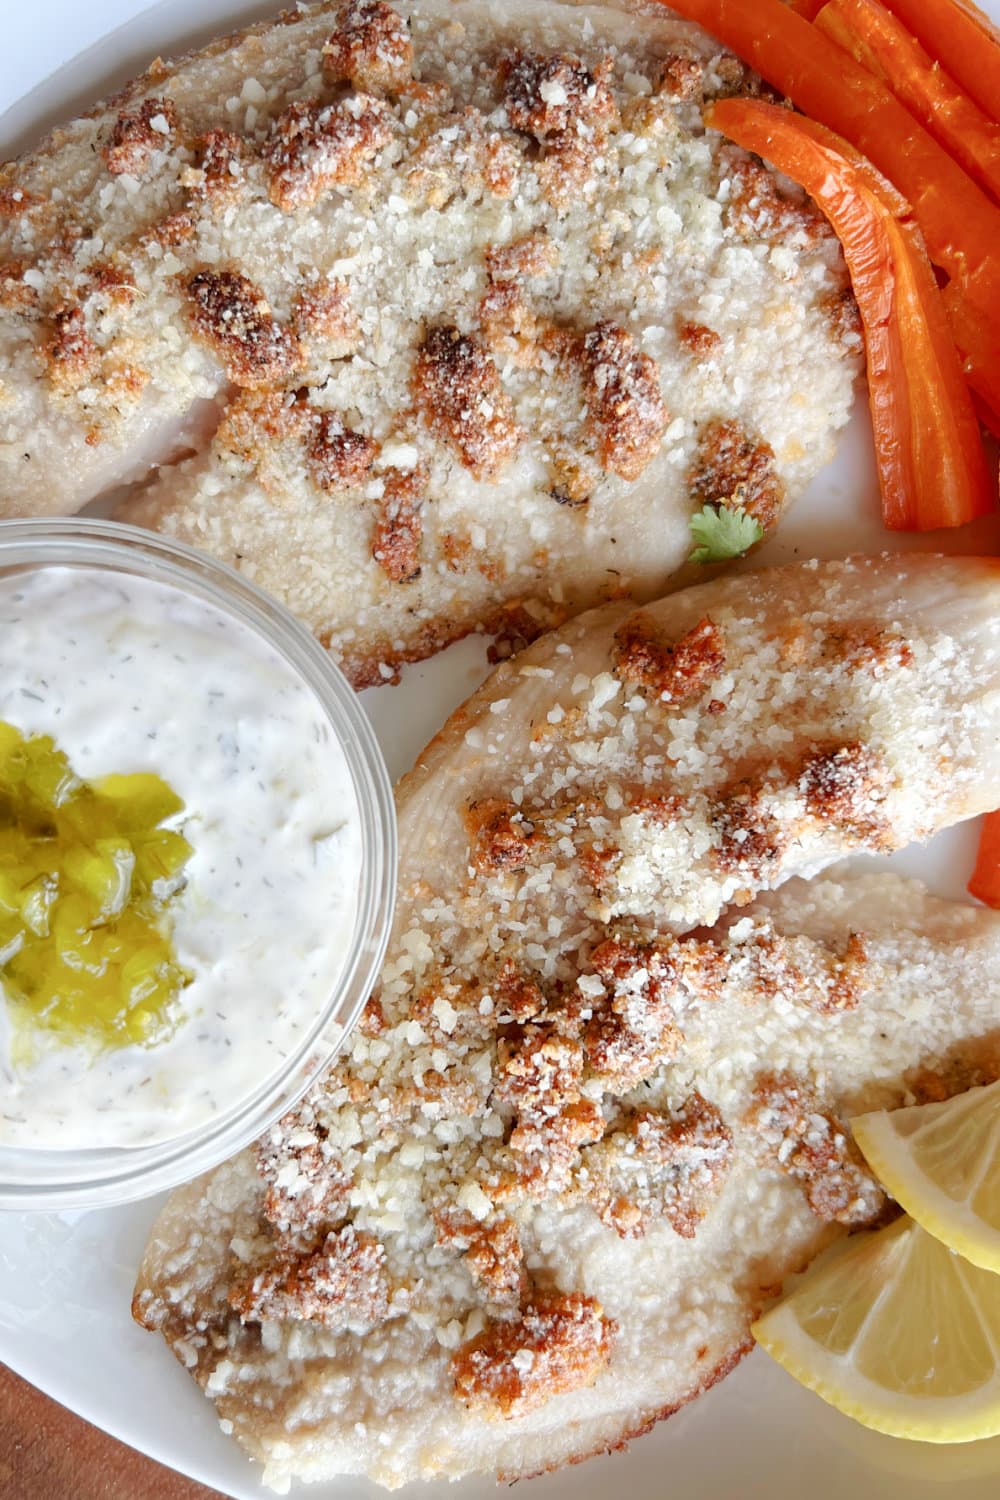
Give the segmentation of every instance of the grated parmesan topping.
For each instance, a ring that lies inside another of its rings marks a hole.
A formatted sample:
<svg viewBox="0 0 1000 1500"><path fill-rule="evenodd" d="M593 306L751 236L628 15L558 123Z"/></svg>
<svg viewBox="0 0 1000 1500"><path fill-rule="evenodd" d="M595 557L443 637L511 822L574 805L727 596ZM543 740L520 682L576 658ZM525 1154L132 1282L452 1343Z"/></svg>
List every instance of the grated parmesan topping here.
<svg viewBox="0 0 1000 1500"><path fill-rule="evenodd" d="M906 841L996 796L982 778L996 734L1000 657L994 564L918 558L811 565L715 582L643 610L658 639L674 643L709 617L725 635L724 667L680 704L637 691L611 671L628 605L614 606L505 665L430 749L400 792L400 906L376 1001L307 1105L273 1130L255 1164L243 1157L194 1190L174 1229L157 1230L153 1279L137 1305L143 1319L181 1340L224 1416L276 1477L363 1469L388 1483L479 1469L515 1472L584 1451L566 1431L591 1412L595 1443L609 1441L622 1411L659 1410L687 1399L733 1356L767 1290L848 1225L871 1222L884 1206L844 1127L852 1113L960 1088L998 1068L991 984L1000 932L995 915L942 904L885 876L764 887L874 838ZM718 818L735 785L751 784L784 834L776 868L728 868ZM350 1269L328 1264L347 1226L375 1243ZM273 1414L307 1398L321 1438L290 1431ZM585 852L608 852L600 890ZM871 831L849 786L879 811ZM359 1271L378 1260L377 1295ZM890 643L873 657L858 641Z"/></svg>
<svg viewBox="0 0 1000 1500"><path fill-rule="evenodd" d="M159 477L120 512L214 552L287 601L360 683L378 681L471 628L499 629L504 650L608 596L654 594L691 549L689 476L706 424L726 421L773 455L774 517L825 459L849 408L859 343L842 325L846 273L833 236L803 236L801 197L751 236L728 220L734 161L700 123L703 97L751 85L703 35L683 27L690 55L678 63L678 27L662 15L521 1L510 17L473 0L357 1L316 6L228 47L143 79L116 105L70 127L54 154L37 153L0 173L0 487L9 511L73 506L160 463ZM413 448L423 472L419 542L412 512L389 547L377 477L358 492L325 489L301 444L261 433L262 462L233 466L214 402L232 406L247 378L288 404L301 398L376 445ZM267 358L247 364L250 348L210 332L191 340L191 281L196 277L238 277L274 321ZM78 364L46 356L54 316L79 306L92 348ZM94 266L126 269L136 291L127 316L104 312L86 287ZM139 174L111 171L104 154L121 115L143 120ZM718 356L694 361L677 316L716 334Z"/></svg>

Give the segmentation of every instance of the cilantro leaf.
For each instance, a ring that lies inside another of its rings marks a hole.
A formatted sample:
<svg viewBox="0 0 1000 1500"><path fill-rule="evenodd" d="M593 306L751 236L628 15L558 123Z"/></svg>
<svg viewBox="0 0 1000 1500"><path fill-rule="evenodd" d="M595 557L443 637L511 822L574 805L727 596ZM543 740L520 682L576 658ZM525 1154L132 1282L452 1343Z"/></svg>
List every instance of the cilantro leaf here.
<svg viewBox="0 0 1000 1500"><path fill-rule="evenodd" d="M754 544L763 538L764 530L761 524L744 510L722 503L716 506L707 504L690 518L690 528L694 541L698 544L690 554L690 561L703 564L719 562L741 556Z"/></svg>

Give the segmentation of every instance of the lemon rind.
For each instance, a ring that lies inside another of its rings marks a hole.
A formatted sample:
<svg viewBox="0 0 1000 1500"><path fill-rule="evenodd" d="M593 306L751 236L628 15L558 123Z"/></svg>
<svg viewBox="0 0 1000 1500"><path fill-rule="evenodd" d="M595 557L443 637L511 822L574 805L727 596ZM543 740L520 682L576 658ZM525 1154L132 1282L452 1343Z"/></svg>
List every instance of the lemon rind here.
<svg viewBox="0 0 1000 1500"><path fill-rule="evenodd" d="M905 1212L930 1235L981 1269L1000 1274L1000 1230L994 1229L964 1203L956 1202L915 1166L912 1156L891 1126L889 1114L875 1112L851 1120L851 1129L857 1144L878 1178Z"/></svg>
<svg viewBox="0 0 1000 1500"><path fill-rule="evenodd" d="M832 1355L802 1330L794 1311L794 1296L775 1307L752 1325L751 1331L760 1346L798 1382L835 1408L866 1427L893 1437L942 1444L971 1442L1000 1435L1000 1370L984 1388L947 1397L913 1397L892 1391L859 1372L848 1358Z"/></svg>

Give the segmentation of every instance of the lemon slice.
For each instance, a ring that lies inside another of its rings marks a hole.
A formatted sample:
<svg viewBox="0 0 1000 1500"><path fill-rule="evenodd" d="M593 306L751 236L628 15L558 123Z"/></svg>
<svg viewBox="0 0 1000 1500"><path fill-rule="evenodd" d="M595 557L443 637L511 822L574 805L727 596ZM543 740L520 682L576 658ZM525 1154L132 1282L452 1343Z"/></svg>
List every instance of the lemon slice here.
<svg viewBox="0 0 1000 1500"><path fill-rule="evenodd" d="M800 1382L863 1425L894 1436L941 1443L970 1441L1000 1434L1000 1278L965 1261L904 1216L882 1231L852 1236L838 1256L813 1268L795 1291L760 1319L752 1329L761 1345Z"/></svg>
<svg viewBox="0 0 1000 1500"><path fill-rule="evenodd" d="M871 1167L898 1203L928 1232L978 1266L1000 1273L1000 1082L973 1089L946 1102L869 1113L851 1120L853 1135Z"/></svg>

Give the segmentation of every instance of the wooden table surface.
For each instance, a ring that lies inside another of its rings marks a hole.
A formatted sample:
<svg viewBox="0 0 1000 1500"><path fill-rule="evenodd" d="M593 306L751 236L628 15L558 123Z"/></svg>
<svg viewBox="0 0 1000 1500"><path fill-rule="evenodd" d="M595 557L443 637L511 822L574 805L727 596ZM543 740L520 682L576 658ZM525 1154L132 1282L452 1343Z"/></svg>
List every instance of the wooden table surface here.
<svg viewBox="0 0 1000 1500"><path fill-rule="evenodd" d="M188 1480L115 1441L50 1400L0 1364L0 1495L7 1500L222 1500L218 1493Z"/></svg>

